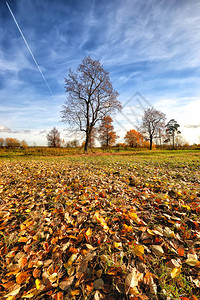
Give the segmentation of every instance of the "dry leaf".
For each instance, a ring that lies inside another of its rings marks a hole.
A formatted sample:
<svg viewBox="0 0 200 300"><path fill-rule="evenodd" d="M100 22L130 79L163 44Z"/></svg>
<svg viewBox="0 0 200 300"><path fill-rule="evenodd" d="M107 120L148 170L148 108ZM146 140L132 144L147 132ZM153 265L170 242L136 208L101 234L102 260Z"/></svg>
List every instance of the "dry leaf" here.
<svg viewBox="0 0 200 300"><path fill-rule="evenodd" d="M70 276L72 277L67 278L67 280L63 281L62 280L59 284L59 286L62 290L67 291L73 283L73 282L75 278L75 276Z"/></svg>
<svg viewBox="0 0 200 300"><path fill-rule="evenodd" d="M152 247L151 247L154 253L158 256L163 256L164 255L164 251L162 247L158 245L152 245Z"/></svg>
<svg viewBox="0 0 200 300"><path fill-rule="evenodd" d="M179 274L180 276L181 271L181 267L177 268L174 268L171 272L171 277L174 278L178 276Z"/></svg>
<svg viewBox="0 0 200 300"><path fill-rule="evenodd" d="M135 245L133 249L134 249L134 252L136 256L142 256L144 253L144 246L140 245Z"/></svg>
<svg viewBox="0 0 200 300"><path fill-rule="evenodd" d="M98 290L103 288L104 284L104 281L100 278L96 280L95 280L93 284L94 284L94 289Z"/></svg>
<svg viewBox="0 0 200 300"><path fill-rule="evenodd" d="M21 284L27 283L26 282L30 277L30 275L26 272L19 272L21 273L17 274L16 279L16 283Z"/></svg>

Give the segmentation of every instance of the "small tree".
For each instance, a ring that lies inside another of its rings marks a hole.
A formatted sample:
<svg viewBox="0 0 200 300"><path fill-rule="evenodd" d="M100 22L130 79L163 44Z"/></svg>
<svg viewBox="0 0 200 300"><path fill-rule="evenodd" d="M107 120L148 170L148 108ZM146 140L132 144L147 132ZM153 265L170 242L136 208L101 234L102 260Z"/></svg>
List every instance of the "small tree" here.
<svg viewBox="0 0 200 300"><path fill-rule="evenodd" d="M85 144L84 149L86 153L89 146L89 142L92 130L98 122L102 120L105 116L115 112L117 109L121 109L121 104L117 99L118 93L114 90L109 77L109 73L105 70L98 60L93 60L89 57L85 57L75 72L73 72L70 68L68 76L65 80L65 90L67 94L67 100L63 106L63 110L61 112L62 120L78 130L85 132Z"/></svg>
<svg viewBox="0 0 200 300"><path fill-rule="evenodd" d="M79 141L76 139L75 139L71 141L71 147L79 147Z"/></svg>
<svg viewBox="0 0 200 300"><path fill-rule="evenodd" d="M115 131L114 132L114 127L112 124L113 121L111 117L109 116L105 116L102 120L98 132L99 130L99 139L101 143L101 145L106 147L111 146L112 146L115 144L116 140L118 137Z"/></svg>
<svg viewBox="0 0 200 300"><path fill-rule="evenodd" d="M175 138L176 134L180 134L181 132L177 129L181 126L173 119L172 119L167 123L166 127L166 131L167 137L168 137L166 141L170 141L171 137L172 139L172 147L174 150L175 146Z"/></svg>
<svg viewBox="0 0 200 300"><path fill-rule="evenodd" d="M166 115L160 111L159 111L154 108L149 108L145 110L144 115L142 119L142 123L141 130L144 134L146 134L149 140L150 144L150 151L152 148L153 139L159 135L160 131L161 131L164 129L165 125Z"/></svg>
<svg viewBox="0 0 200 300"><path fill-rule="evenodd" d="M2 138L0 138L0 148L2 148L4 144L4 139Z"/></svg>
<svg viewBox="0 0 200 300"><path fill-rule="evenodd" d="M129 147L135 147L135 148L143 146L144 142L144 138L142 134L139 132L133 129L132 129L128 131L127 132L124 138L126 143Z"/></svg>
<svg viewBox="0 0 200 300"><path fill-rule="evenodd" d="M61 140L59 131L54 127L47 135L47 140L49 148L50 147L61 147L61 144L62 140Z"/></svg>
<svg viewBox="0 0 200 300"><path fill-rule="evenodd" d="M21 148L23 149L27 149L28 147L28 145L26 141L24 140L22 140L20 144Z"/></svg>
<svg viewBox="0 0 200 300"><path fill-rule="evenodd" d="M5 146L8 148L18 148L20 145L20 143L18 139L14 138L6 138L5 141Z"/></svg>

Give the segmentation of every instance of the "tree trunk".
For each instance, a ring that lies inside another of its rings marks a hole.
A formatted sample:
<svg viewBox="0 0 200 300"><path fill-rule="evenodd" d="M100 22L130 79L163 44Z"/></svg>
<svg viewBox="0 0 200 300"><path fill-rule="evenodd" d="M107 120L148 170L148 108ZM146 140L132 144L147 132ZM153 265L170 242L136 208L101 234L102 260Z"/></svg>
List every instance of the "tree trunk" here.
<svg viewBox="0 0 200 300"><path fill-rule="evenodd" d="M86 138L84 148L84 152L88 152L89 144L89 138L87 135Z"/></svg>
<svg viewBox="0 0 200 300"><path fill-rule="evenodd" d="M152 150L152 142L153 140L152 135L150 135L150 150Z"/></svg>
<svg viewBox="0 0 200 300"><path fill-rule="evenodd" d="M172 137L173 143L172 147L173 147L172 149L174 150L174 142L175 136L174 132L173 131Z"/></svg>

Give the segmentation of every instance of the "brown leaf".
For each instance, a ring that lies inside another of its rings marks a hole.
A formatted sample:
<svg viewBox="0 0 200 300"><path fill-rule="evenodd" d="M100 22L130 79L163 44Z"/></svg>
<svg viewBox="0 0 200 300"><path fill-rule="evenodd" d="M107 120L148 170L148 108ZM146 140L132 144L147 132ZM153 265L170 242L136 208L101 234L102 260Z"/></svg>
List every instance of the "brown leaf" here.
<svg viewBox="0 0 200 300"><path fill-rule="evenodd" d="M30 275L26 272L22 272L18 274L17 273L16 279L16 283L21 284L19 285L26 283L26 282L30 277Z"/></svg>
<svg viewBox="0 0 200 300"><path fill-rule="evenodd" d="M39 268L35 268L33 271L33 277L35 278L39 278L41 274L41 270Z"/></svg>
<svg viewBox="0 0 200 300"><path fill-rule="evenodd" d="M70 276L72 277L67 278L67 280L63 281L62 280L59 284L59 286L62 290L66 291L70 288L74 281L75 276Z"/></svg>
<svg viewBox="0 0 200 300"><path fill-rule="evenodd" d="M24 268L24 267L27 263L27 258L24 256L20 258L18 262L19 266L21 269Z"/></svg>

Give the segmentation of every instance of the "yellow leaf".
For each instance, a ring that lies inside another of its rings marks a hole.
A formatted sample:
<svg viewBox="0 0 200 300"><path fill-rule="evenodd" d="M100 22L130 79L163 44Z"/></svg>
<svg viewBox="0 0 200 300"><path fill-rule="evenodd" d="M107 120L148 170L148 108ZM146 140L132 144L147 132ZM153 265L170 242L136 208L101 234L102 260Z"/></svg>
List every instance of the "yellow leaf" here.
<svg viewBox="0 0 200 300"><path fill-rule="evenodd" d="M72 254L70 258L68 260L66 264L64 264L64 267L67 268L72 265L72 263L76 260L77 256L77 254Z"/></svg>
<svg viewBox="0 0 200 300"><path fill-rule="evenodd" d="M41 287L41 281L38 279L36 279L35 282L37 290L39 290Z"/></svg>
<svg viewBox="0 0 200 300"><path fill-rule="evenodd" d="M21 231L25 230L26 229L26 225L22 224L20 226Z"/></svg>
<svg viewBox="0 0 200 300"><path fill-rule="evenodd" d="M92 234L92 229L90 228L89 227L85 233L87 237L90 237Z"/></svg>
<svg viewBox="0 0 200 300"><path fill-rule="evenodd" d="M114 244L114 248L118 249L122 247L122 243L121 242L117 243L119 242L114 242L113 246Z"/></svg>
<svg viewBox="0 0 200 300"><path fill-rule="evenodd" d="M80 290L78 289L73 290L71 292L71 296L79 295L80 294Z"/></svg>
<svg viewBox="0 0 200 300"><path fill-rule="evenodd" d="M26 237L20 237L18 240L18 242L26 243L28 240L28 238Z"/></svg>
<svg viewBox="0 0 200 300"><path fill-rule="evenodd" d="M148 229L147 230L148 234L153 235L154 235L154 232L152 230Z"/></svg>
<svg viewBox="0 0 200 300"><path fill-rule="evenodd" d="M109 230L109 227L108 227L106 222L105 222L104 218L100 216L98 212L96 212L94 216L96 217L96 219L101 225L104 229L105 230Z"/></svg>
<svg viewBox="0 0 200 300"><path fill-rule="evenodd" d="M177 267L179 268L174 268L171 272L171 277L174 278L178 276L181 272L181 267Z"/></svg>
<svg viewBox="0 0 200 300"><path fill-rule="evenodd" d="M142 256L144 253L144 247L141 245L135 245L134 247L134 251L136 256Z"/></svg>
<svg viewBox="0 0 200 300"><path fill-rule="evenodd" d="M57 240L58 242L58 237L54 237L53 239L52 237L51 244L56 244Z"/></svg>
<svg viewBox="0 0 200 300"><path fill-rule="evenodd" d="M131 210L129 213L129 217L134 220L137 220L138 218L137 214L133 211Z"/></svg>
<svg viewBox="0 0 200 300"><path fill-rule="evenodd" d="M127 232L133 232L133 228L132 227L125 224L123 224L123 230L125 230Z"/></svg>

